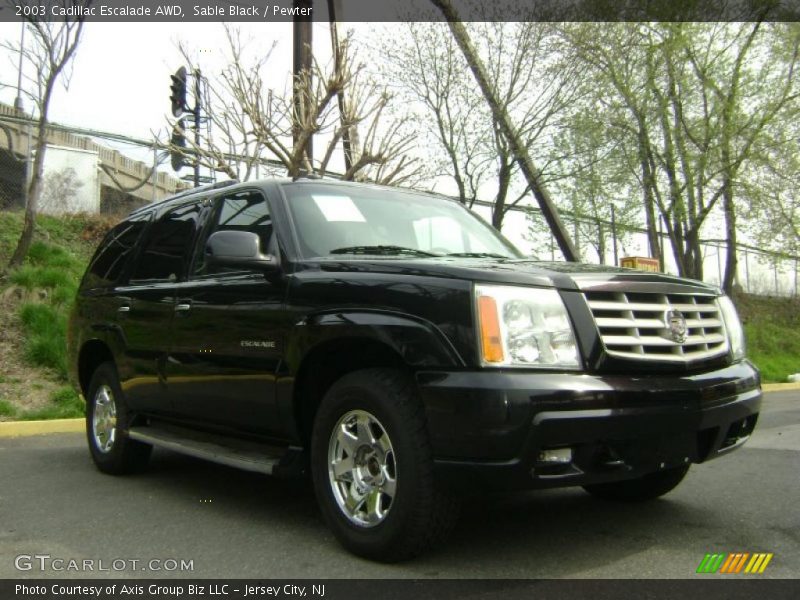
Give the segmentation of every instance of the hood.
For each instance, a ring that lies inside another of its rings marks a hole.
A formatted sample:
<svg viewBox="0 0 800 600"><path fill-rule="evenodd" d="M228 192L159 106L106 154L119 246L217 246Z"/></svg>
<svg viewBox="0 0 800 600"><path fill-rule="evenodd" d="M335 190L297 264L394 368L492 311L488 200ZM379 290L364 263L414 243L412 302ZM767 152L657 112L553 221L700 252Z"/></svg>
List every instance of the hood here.
<svg viewBox="0 0 800 600"><path fill-rule="evenodd" d="M488 283L537 286L571 290L615 291L619 290L670 293L701 293L718 295L720 291L717 287L699 281L662 274L610 266L579 263L537 261L530 259L439 257L424 258L406 257L350 257L346 259L331 257L313 261L321 270L329 272L382 273L389 275L400 275L453 278Z"/></svg>

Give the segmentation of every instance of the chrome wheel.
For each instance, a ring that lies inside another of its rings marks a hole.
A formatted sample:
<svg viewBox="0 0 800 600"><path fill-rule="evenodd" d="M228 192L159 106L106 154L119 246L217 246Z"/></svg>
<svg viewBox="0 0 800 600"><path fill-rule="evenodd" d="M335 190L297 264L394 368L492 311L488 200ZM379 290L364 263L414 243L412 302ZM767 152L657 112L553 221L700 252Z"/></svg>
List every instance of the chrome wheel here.
<svg viewBox="0 0 800 600"><path fill-rule="evenodd" d="M98 450L103 453L109 453L113 447L116 436L117 411L112 389L107 385L101 385L97 390L95 394L92 424L92 431L95 445Z"/></svg>
<svg viewBox="0 0 800 600"><path fill-rule="evenodd" d="M342 513L353 523L362 527L373 527L383 522L391 509L395 497L397 484L395 455L391 441L385 429L375 416L363 410L351 410L344 415L333 429L328 446L328 475L333 494Z"/></svg>

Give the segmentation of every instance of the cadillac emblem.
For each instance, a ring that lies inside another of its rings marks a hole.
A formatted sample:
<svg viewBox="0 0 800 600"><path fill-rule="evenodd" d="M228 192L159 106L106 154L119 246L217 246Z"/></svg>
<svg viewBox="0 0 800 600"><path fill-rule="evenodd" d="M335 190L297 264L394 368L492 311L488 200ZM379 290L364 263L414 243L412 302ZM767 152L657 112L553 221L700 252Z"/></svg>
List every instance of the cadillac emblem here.
<svg viewBox="0 0 800 600"><path fill-rule="evenodd" d="M682 344L686 341L687 327L686 319L682 313L675 310L667 310L664 315L664 320L668 335L671 340L678 344Z"/></svg>

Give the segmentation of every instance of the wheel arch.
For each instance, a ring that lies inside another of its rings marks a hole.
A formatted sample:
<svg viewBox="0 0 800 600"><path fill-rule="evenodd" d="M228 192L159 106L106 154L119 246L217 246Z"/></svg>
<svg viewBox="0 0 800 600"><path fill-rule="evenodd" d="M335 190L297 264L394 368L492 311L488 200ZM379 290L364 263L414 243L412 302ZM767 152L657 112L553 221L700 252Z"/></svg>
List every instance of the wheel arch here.
<svg viewBox="0 0 800 600"><path fill-rule="evenodd" d="M290 413L299 439L304 445L308 443L316 412L324 395L334 382L348 373L362 369L382 367L404 370L410 373L419 369L463 366L463 361L447 338L432 324L408 315L385 311L355 311L339 310L311 316L298 323L290 338L286 353L288 370L291 375L292 387L289 395Z"/></svg>
<svg viewBox="0 0 800 600"><path fill-rule="evenodd" d="M114 362L114 356L109 346L103 341L99 339L93 339L84 343L81 347L78 357L78 383L81 391L85 397L93 374L99 365L105 362Z"/></svg>
<svg viewBox="0 0 800 600"><path fill-rule="evenodd" d="M409 366L397 352L388 345L373 338L353 336L346 338L339 338L321 343L308 352L301 364L294 379L293 394L293 414L300 438L305 445L309 442L316 413L325 394L336 381L348 373L369 368L384 367L410 371Z"/></svg>

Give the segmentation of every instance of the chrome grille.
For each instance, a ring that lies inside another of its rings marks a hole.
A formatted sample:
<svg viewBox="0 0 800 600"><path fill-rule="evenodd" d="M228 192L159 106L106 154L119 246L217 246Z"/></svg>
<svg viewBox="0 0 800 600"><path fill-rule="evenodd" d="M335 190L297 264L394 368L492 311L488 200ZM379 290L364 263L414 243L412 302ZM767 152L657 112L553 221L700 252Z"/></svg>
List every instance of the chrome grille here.
<svg viewBox="0 0 800 600"><path fill-rule="evenodd" d="M584 291L585 296L608 354L626 359L686 363L720 356L729 350L723 322L715 297L696 294L671 294L593 291ZM687 328L685 340L682 344L673 340L665 318L669 311L678 311L685 317Z"/></svg>

